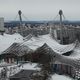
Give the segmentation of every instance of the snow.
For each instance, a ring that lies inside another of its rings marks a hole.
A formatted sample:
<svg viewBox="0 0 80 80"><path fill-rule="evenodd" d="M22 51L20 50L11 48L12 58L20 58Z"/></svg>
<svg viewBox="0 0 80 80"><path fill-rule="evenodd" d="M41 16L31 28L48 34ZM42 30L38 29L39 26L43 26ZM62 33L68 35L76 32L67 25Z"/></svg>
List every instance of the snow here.
<svg viewBox="0 0 80 80"><path fill-rule="evenodd" d="M9 47L15 42L19 43L23 42L23 38L20 34L16 33L12 35L7 34L1 35L0 36L0 53L7 49Z"/></svg>
<svg viewBox="0 0 80 80"><path fill-rule="evenodd" d="M19 65L14 65L6 67L8 68L7 77L8 75L8 77L13 75L19 72L23 69L24 70L40 70L40 68L38 68L36 63L27 63L25 64L24 64L20 67L17 66ZM55 74L53 75L52 75L50 80L72 80L72 79L66 76L62 75ZM0 73L3 68L1 66L0 71ZM12 69L10 69L10 68L11 68ZM11 73L10 71L11 70Z"/></svg>
<svg viewBox="0 0 80 80"><path fill-rule="evenodd" d="M71 80L73 79L63 75L54 74L53 76L52 74L51 80Z"/></svg>
<svg viewBox="0 0 80 80"><path fill-rule="evenodd" d="M53 51L58 52L56 53L62 54L67 52L73 50L73 53L69 56L67 57L70 58L68 57L73 58L77 58L75 59L80 58L80 47L75 48L76 44L74 43L67 45L63 45L59 44L56 40L52 38L50 34L40 36L36 37L31 36L31 38L30 36L28 40L26 40L27 38L26 36L25 41L24 43L23 38L20 34L16 33L12 35L6 34L2 35L4 36L0 35L0 54L2 52L11 46L14 42L18 43L22 43L28 46L30 49L35 50L40 47L44 45L45 42L52 50L53 48ZM37 70L41 70L35 66L37 66L37 64L33 63L34 64L26 63L28 64L24 64L20 67L17 67L17 65L8 66L8 68L12 67L16 67L19 69L15 69L15 71L16 73L21 70L24 69ZM55 74L52 76L52 80L73 80L68 77L61 75ZM2 68L1 66L0 70L0 72Z"/></svg>
<svg viewBox="0 0 80 80"><path fill-rule="evenodd" d="M39 72L40 68L38 68L36 63L27 63L23 64L20 66L19 67L20 64L15 64L9 65L11 64L2 63L2 66L7 67L8 71L7 70L7 75L8 77L13 75L21 71L22 70L38 70ZM0 67L0 72L1 74L1 70L4 68L2 67Z"/></svg>
<svg viewBox="0 0 80 80"><path fill-rule="evenodd" d="M77 48L74 48L74 49L70 56L68 57L76 59L80 59L80 48L80 43L78 44L79 46L75 47Z"/></svg>
<svg viewBox="0 0 80 80"><path fill-rule="evenodd" d="M52 38L50 34L46 34L48 35L44 35L37 37L33 37L29 40L25 42L25 46L26 45L33 50L35 50L45 44L43 43L46 43L49 47L53 49L53 51L58 52L56 53L62 54L72 50L75 48L76 44L74 43L67 45L63 45L59 44L56 40Z"/></svg>
<svg viewBox="0 0 80 80"><path fill-rule="evenodd" d="M43 35L36 37L35 37L31 35L27 36L25 40L22 39L24 39L20 34L16 33L12 35L6 34L2 35L4 36L0 35L0 53L7 49L9 47L15 42L20 43L27 45L30 49L35 50L45 44L43 43L46 43L49 47L53 49L53 51L57 52L57 53L61 54L65 53L74 49L76 44L74 43L67 45L63 45L59 44L56 40L52 38L50 34Z"/></svg>
<svg viewBox="0 0 80 80"><path fill-rule="evenodd" d="M36 63L26 63L28 64L23 64L21 68L20 66L20 69L24 69L33 70L40 70L40 68L38 68Z"/></svg>
<svg viewBox="0 0 80 80"><path fill-rule="evenodd" d="M38 68L36 63L26 63L24 64L19 67L17 66L19 65L13 65L8 67L9 71L11 67L12 67L12 71L10 75L11 76L21 71L22 70L38 70L39 72L40 68ZM7 72L9 73L11 72Z"/></svg>
<svg viewBox="0 0 80 80"><path fill-rule="evenodd" d="M80 42L79 41L75 41L77 42L75 47L72 52L67 58L72 59L74 59L79 60L80 58Z"/></svg>

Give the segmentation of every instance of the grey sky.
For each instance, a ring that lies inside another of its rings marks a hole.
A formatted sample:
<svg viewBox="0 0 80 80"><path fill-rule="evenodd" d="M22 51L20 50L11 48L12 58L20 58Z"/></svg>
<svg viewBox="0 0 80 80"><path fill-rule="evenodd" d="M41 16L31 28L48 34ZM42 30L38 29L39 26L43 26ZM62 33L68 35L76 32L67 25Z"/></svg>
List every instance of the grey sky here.
<svg viewBox="0 0 80 80"><path fill-rule="evenodd" d="M67 20L80 20L80 9L79 11L80 5L80 0L0 0L0 17L4 17L6 21L7 20L14 20L17 14L18 10L22 10L23 14L30 20L53 20L54 18L58 13L59 9L62 9L65 16Z"/></svg>

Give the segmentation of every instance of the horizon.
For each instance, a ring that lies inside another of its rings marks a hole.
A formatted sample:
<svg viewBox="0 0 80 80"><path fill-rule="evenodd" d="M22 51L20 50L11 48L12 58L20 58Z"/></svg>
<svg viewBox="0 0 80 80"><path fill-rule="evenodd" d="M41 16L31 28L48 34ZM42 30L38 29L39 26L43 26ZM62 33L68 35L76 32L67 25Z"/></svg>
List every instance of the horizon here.
<svg viewBox="0 0 80 80"><path fill-rule="evenodd" d="M59 22L59 20L54 21L52 20L28 20L30 21L26 20L23 20L23 22L51 22L49 21L53 22L51 21L55 22ZM71 22L80 22L80 20L65 20L62 22L68 22L66 21ZM4 19L4 22L19 22L21 20L7 20L5 21Z"/></svg>

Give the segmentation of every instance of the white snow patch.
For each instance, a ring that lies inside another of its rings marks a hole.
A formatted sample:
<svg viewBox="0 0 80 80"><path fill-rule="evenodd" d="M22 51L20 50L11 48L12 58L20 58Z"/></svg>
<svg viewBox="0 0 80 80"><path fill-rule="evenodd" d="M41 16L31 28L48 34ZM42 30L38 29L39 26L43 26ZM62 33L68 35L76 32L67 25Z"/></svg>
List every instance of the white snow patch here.
<svg viewBox="0 0 80 80"><path fill-rule="evenodd" d="M38 68L36 63L26 63L28 64L23 64L20 68L20 69L24 69L35 70L40 70L40 68Z"/></svg>
<svg viewBox="0 0 80 80"><path fill-rule="evenodd" d="M38 68L36 63L27 63L23 64L19 67L20 64L13 64L9 66L9 65L4 62L3 64L2 62L2 65L6 66L8 70L7 73L7 75L8 77L13 75L21 71L22 70L38 70L39 72L40 68ZM0 72L1 74L1 70L5 67L0 67ZM1 65L1 64L0 64L0 65Z"/></svg>
<svg viewBox="0 0 80 80"><path fill-rule="evenodd" d="M20 34L16 33L12 35L6 34L2 35L4 36L0 35L0 53L7 49L9 47L15 42L21 43L22 41L23 43L23 38Z"/></svg>
<svg viewBox="0 0 80 80"><path fill-rule="evenodd" d="M51 79L52 80L71 80L73 79L66 76L62 75L54 74Z"/></svg>

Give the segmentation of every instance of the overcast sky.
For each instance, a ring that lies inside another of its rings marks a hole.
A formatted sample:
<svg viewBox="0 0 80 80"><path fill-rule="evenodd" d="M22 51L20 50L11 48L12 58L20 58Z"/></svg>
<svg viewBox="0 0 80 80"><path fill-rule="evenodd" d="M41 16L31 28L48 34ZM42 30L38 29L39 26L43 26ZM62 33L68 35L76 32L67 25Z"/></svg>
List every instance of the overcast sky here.
<svg viewBox="0 0 80 80"><path fill-rule="evenodd" d="M14 20L17 14L18 14L18 10L21 10L24 15L29 19L27 20L53 20L54 18L58 13L60 9L62 9L65 16L67 20L80 20L80 0L0 0L0 17L4 17L6 21L7 20ZM24 16L23 19L25 19Z"/></svg>

